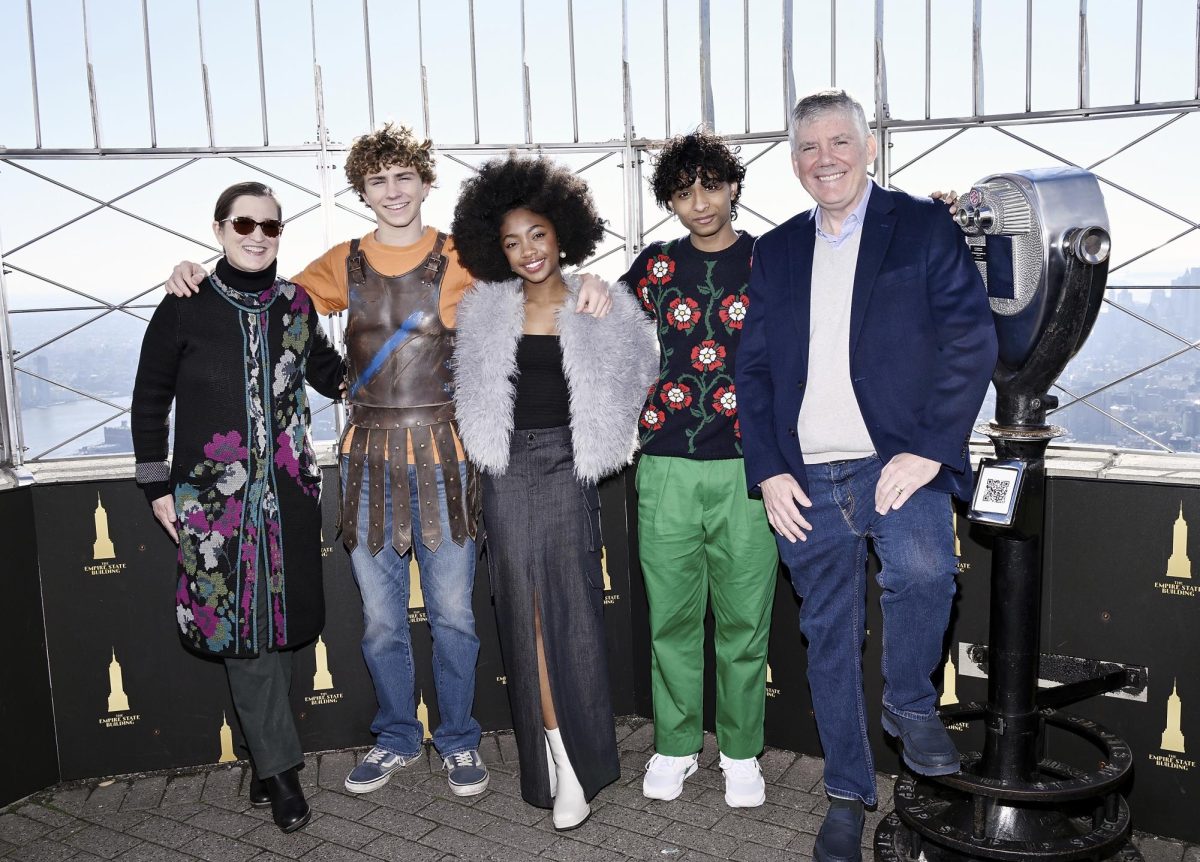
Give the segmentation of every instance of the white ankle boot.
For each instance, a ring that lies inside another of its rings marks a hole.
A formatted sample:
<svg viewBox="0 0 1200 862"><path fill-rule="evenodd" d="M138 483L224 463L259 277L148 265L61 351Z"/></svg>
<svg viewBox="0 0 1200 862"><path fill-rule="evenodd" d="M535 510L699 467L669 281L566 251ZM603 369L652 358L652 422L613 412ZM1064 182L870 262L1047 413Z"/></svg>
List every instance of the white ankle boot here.
<svg viewBox="0 0 1200 862"><path fill-rule="evenodd" d="M548 738L545 743L546 755L546 761L548 770L549 788L549 794L553 799L557 793L557 772L552 752Z"/></svg>
<svg viewBox="0 0 1200 862"><path fill-rule="evenodd" d="M545 736L552 756L557 777L552 818L555 830L564 831L576 828L586 821L590 815L590 806L586 800L583 789L578 780L571 765L559 729L546 729Z"/></svg>

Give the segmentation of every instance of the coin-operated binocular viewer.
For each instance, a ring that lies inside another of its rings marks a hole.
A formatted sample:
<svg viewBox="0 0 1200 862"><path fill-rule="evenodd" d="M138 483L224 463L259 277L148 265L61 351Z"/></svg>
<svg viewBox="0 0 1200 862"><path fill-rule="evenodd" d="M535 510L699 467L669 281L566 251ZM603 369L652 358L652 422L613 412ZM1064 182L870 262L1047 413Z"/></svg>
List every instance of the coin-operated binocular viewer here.
<svg viewBox="0 0 1200 862"><path fill-rule="evenodd" d="M1129 684L1124 670L1042 691L1037 690L1046 448L1064 429L1046 423L1047 412L1059 404L1048 389L1086 340L1099 312L1107 280L1110 237L1106 209L1094 175L1070 168L1022 171L985 177L960 200L956 217L984 279L998 335L998 363L993 376L997 399L995 419L976 428L992 440L996 457L982 460L968 517L993 533L987 704L962 704L942 710L944 723L984 721L984 751L963 753L961 773L932 778L902 774L893 793L896 807L875 833L877 860L1137 860L1141 857L1128 841L1130 811L1119 790L1133 763L1125 742L1091 721L1056 711L1058 707ZM1042 757L1047 725L1078 736L1098 747L1101 770L1090 772Z"/></svg>

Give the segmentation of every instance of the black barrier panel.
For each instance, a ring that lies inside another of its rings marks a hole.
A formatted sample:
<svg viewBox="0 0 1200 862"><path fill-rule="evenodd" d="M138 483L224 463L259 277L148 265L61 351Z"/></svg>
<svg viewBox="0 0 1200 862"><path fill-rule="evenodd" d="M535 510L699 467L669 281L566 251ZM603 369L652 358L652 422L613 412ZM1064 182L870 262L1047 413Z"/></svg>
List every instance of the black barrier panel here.
<svg viewBox="0 0 1200 862"><path fill-rule="evenodd" d="M1200 794L1200 624L1200 487L1055 478L1048 485L1047 520L1050 525L1045 558L1047 586L1043 618L1048 621L1041 652L1146 667L1147 686L1139 693L1094 697L1067 709L1103 724L1123 738L1134 752L1134 775L1129 800L1136 828L1193 842L1200 841L1200 820L1194 815ZM1091 756L1090 768L1096 769L1095 753L1052 736L1047 747L1048 756L1065 759Z"/></svg>
<svg viewBox="0 0 1200 862"><path fill-rule="evenodd" d="M0 492L0 545L3 549L2 583L5 608L3 658L0 662L0 738L6 741L9 751L0 770L0 807L57 782L59 777L44 624L38 574L37 544L34 524L32 491L29 487Z"/></svg>

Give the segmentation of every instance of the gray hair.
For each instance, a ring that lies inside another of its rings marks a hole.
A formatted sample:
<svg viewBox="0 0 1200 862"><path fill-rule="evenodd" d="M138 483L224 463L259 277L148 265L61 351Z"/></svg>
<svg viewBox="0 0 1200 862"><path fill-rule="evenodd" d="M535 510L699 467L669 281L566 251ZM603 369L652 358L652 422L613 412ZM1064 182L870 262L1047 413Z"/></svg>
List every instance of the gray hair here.
<svg viewBox="0 0 1200 862"><path fill-rule="evenodd" d="M789 128L789 137L793 151L796 146L796 129L802 124L815 120L818 116L832 112L841 112L851 117L855 122L864 143L871 134L862 105L844 90L838 89L830 89L815 92L801 99L791 111L791 122Z"/></svg>

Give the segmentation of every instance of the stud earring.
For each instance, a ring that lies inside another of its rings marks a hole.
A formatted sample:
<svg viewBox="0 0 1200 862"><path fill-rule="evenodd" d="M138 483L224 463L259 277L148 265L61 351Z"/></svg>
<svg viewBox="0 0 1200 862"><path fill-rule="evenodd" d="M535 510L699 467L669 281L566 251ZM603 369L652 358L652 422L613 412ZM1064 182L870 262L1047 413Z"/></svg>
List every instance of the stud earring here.
<svg viewBox="0 0 1200 862"><path fill-rule="evenodd" d="M559 255L560 259L565 259L566 255L565 251L560 250Z"/></svg>

